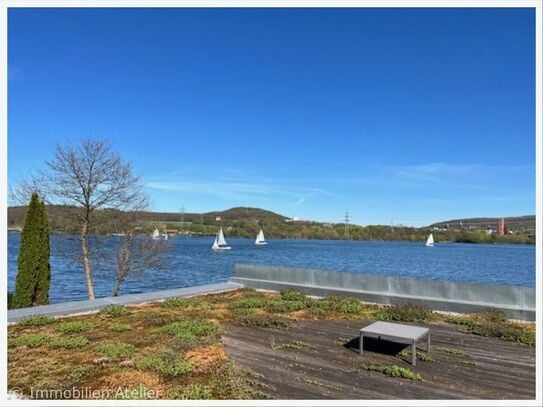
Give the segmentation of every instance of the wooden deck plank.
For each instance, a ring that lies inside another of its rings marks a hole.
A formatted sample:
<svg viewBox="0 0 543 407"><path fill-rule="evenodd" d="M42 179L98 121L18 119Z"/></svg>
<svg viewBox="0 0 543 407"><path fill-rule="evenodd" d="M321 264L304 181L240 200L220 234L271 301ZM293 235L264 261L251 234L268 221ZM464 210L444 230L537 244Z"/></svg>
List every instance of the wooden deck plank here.
<svg viewBox="0 0 543 407"><path fill-rule="evenodd" d="M374 321L299 321L288 331L227 325L223 340L229 355L240 364L250 368L263 376L263 381L270 386L272 397L280 399L314 399L319 398L342 399L535 399L535 349L525 345L507 342L494 338L486 338L459 332L456 326L445 324L427 325L431 330L434 362L418 362L414 368L408 361L395 355L408 345L369 338L365 339L365 351L363 357L357 353L359 328ZM388 377L380 373L364 370L364 364L395 365L411 369L426 378L427 382L415 382L408 380ZM305 349L271 349L272 337L276 345L293 341L304 341L312 346ZM437 351L438 347L454 348L466 352L468 356L462 357ZM336 341L340 338L351 340L344 346ZM421 343L419 348L424 349L425 344Z"/></svg>

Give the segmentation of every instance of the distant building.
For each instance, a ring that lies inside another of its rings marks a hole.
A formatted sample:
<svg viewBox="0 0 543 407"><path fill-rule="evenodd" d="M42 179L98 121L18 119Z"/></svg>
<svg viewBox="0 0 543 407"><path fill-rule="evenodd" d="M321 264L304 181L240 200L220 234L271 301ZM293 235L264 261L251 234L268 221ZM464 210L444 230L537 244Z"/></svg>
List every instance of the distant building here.
<svg viewBox="0 0 543 407"><path fill-rule="evenodd" d="M504 218L501 218L498 223L498 232L500 236L505 235L505 225Z"/></svg>

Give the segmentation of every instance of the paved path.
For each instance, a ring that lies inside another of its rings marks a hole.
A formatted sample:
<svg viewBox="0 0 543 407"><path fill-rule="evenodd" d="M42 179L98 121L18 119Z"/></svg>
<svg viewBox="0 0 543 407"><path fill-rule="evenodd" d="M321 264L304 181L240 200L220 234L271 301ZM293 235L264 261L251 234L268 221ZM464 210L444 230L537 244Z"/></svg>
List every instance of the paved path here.
<svg viewBox="0 0 543 407"><path fill-rule="evenodd" d="M184 297L188 297L202 294L213 293L238 289L244 286L241 284L229 282L220 283L204 285L175 289L134 294L130 294L114 297L106 297L93 300L88 300L68 302L28 308L17 309L8 311L8 322L16 322L23 318L33 315L44 315L55 316L66 315L96 311L110 305L127 305L164 300L169 298Z"/></svg>

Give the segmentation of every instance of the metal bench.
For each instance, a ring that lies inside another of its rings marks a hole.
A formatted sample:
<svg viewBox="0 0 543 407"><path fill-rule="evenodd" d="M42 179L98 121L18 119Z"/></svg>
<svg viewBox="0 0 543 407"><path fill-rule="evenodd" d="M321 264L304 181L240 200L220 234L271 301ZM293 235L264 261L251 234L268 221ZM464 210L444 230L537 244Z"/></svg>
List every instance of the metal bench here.
<svg viewBox="0 0 543 407"><path fill-rule="evenodd" d="M428 328L425 328L408 325L393 323L378 321L360 329L360 355L363 355L363 337L366 336L400 342L408 341L412 346L412 365L416 366L416 342L426 335L427 337L427 352L430 352L430 333Z"/></svg>

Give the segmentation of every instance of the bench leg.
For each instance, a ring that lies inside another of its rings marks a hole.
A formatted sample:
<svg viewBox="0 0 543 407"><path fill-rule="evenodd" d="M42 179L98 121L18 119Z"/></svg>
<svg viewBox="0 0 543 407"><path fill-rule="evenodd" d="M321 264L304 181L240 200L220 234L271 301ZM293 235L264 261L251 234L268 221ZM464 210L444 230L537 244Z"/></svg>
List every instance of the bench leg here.
<svg viewBox="0 0 543 407"><path fill-rule="evenodd" d="M431 352L430 351L430 346L431 348L430 341L431 343L430 337L430 333L428 333L427 336L427 353Z"/></svg>
<svg viewBox="0 0 543 407"><path fill-rule="evenodd" d="M360 336L359 345L359 352L361 356L363 353L363 335L361 332Z"/></svg>
<svg viewBox="0 0 543 407"><path fill-rule="evenodd" d="M416 366L416 343L413 339L412 344L412 365L415 366Z"/></svg>

